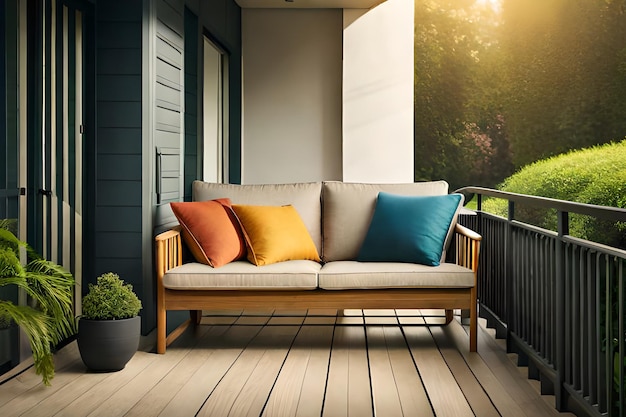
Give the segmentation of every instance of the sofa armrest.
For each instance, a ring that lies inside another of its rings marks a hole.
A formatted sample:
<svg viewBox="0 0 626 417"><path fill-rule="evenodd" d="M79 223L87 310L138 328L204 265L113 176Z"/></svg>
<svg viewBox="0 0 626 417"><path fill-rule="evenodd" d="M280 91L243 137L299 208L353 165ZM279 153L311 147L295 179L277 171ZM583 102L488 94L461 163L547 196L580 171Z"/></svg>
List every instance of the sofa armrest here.
<svg viewBox="0 0 626 417"><path fill-rule="evenodd" d="M474 274L474 285L471 289L471 296L472 302L469 310L470 328L470 352L477 352L477 337L478 325L477 321L478 315L478 307L477 290L478 282L477 275L479 258L480 244L483 237L472 230L457 223L455 227L455 237L454 241L455 247L455 260L458 265L463 266L472 270ZM450 312L446 311L446 317L451 316Z"/></svg>
<svg viewBox="0 0 626 417"><path fill-rule="evenodd" d="M455 234L454 239L456 259L455 260L457 264L471 269L476 273L478 268L478 259L480 248L480 243L482 239L481 235L468 228L457 223L455 227Z"/></svg>
<svg viewBox="0 0 626 417"><path fill-rule="evenodd" d="M182 265L182 250L183 250L180 230L180 226L176 227L161 233L155 237L156 255L157 280L160 282L167 271L177 266Z"/></svg>
<svg viewBox="0 0 626 417"><path fill-rule="evenodd" d="M163 285L163 278L166 272L175 267L182 265L182 243L180 231L180 227L176 227L159 234L155 237L156 261L157 295L157 353L164 353L166 346L166 320L165 297L165 289Z"/></svg>

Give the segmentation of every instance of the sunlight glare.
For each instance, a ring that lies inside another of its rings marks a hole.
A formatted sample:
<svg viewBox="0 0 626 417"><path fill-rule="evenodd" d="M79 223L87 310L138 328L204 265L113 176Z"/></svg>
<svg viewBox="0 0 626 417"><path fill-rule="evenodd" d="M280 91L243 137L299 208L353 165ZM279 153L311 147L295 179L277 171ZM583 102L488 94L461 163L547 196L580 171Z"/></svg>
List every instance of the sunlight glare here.
<svg viewBox="0 0 626 417"><path fill-rule="evenodd" d="M480 6L486 6L490 8L495 12L499 12L501 9L501 0L476 0L476 4Z"/></svg>

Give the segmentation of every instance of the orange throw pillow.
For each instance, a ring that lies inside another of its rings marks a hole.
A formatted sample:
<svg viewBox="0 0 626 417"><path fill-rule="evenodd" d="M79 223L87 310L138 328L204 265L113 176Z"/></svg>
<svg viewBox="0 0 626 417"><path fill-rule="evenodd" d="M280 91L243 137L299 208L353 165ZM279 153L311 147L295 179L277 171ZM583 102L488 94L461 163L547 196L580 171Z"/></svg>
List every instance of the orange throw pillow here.
<svg viewBox="0 0 626 417"><path fill-rule="evenodd" d="M230 199L224 198L209 201L193 202L174 202L170 205L182 228L182 237L197 261L217 268L235 260L242 258L246 253L245 242L239 224L232 210Z"/></svg>

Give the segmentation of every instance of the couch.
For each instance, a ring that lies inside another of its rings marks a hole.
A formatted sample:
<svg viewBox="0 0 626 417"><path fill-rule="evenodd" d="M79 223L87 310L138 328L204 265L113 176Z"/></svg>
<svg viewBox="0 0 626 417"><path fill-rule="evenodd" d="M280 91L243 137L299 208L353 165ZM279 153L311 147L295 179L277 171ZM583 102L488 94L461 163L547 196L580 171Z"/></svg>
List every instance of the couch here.
<svg viewBox="0 0 626 417"><path fill-rule="evenodd" d="M156 235L157 323L157 353L165 353L166 347L190 324L199 324L203 309L420 309L445 309L447 324L452 320L454 308L469 311L469 349L475 352L477 347L477 285L476 274L481 236L455 222L464 200L460 194L449 194L446 181L421 182L402 184L372 184L331 181L286 184L232 185L195 181L192 186L193 203L171 203L180 225ZM167 313L171 310L190 310L190 319L167 335Z"/></svg>

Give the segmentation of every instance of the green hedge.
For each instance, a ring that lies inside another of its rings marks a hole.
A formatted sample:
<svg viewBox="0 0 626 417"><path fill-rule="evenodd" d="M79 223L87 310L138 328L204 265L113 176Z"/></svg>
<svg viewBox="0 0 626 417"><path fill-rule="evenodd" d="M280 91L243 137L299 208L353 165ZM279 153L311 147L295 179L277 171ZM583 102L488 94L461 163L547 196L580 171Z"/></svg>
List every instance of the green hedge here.
<svg viewBox="0 0 626 417"><path fill-rule="evenodd" d="M536 162L523 168L505 180L498 188L505 191L598 205L626 208L626 140L571 152ZM626 249L626 223L601 221L586 216L570 215L570 235ZM554 212L516 206L516 218L547 229L556 230L556 216ZM485 211L505 216L507 212L507 202L499 199L489 199L482 204Z"/></svg>

